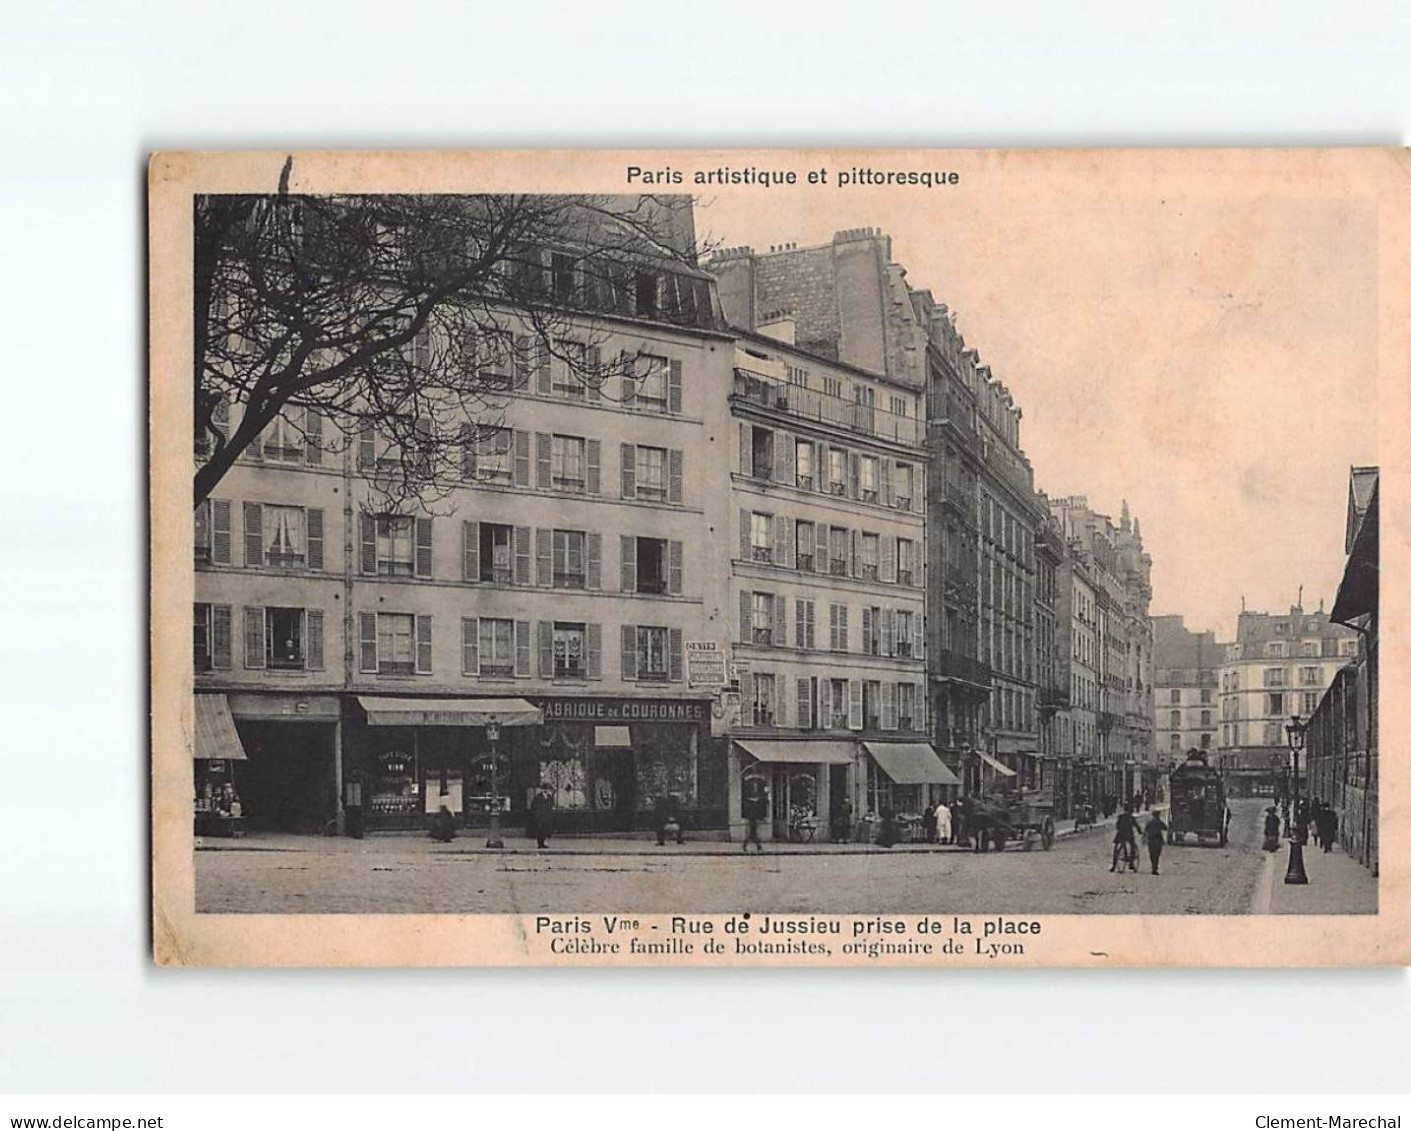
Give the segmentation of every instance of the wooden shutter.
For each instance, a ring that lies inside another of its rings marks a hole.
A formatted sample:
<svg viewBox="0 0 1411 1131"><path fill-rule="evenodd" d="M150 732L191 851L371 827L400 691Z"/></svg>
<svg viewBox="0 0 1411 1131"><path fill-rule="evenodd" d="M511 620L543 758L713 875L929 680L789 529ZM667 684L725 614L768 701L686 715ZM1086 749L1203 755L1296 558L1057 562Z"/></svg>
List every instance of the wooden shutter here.
<svg viewBox="0 0 1411 1131"><path fill-rule="evenodd" d="M320 671L324 669L324 615L322 610L306 609L306 666L308 670Z"/></svg>
<svg viewBox="0 0 1411 1131"><path fill-rule="evenodd" d="M530 382L532 347L531 339L527 336L522 335L515 338L514 355L515 384L518 389L527 388Z"/></svg>
<svg viewBox="0 0 1411 1131"><path fill-rule="evenodd" d="M265 639L266 619L264 607L247 606L244 610L244 641L245 647L244 666L248 669L263 669L266 665L266 648Z"/></svg>
<svg viewBox="0 0 1411 1131"><path fill-rule="evenodd" d="M680 504L683 500L683 482L684 464L683 451L678 449L670 449L667 454L668 468L668 489L667 502Z"/></svg>
<svg viewBox="0 0 1411 1131"><path fill-rule="evenodd" d="M621 678L626 681L637 680L637 658L636 654L637 632L637 626L630 624L623 624L621 628Z"/></svg>
<svg viewBox="0 0 1411 1131"><path fill-rule="evenodd" d="M775 431L773 438L773 482L783 485L794 485L796 481L795 465L793 451L793 439L790 434L782 431Z"/></svg>
<svg viewBox="0 0 1411 1131"><path fill-rule="evenodd" d="M480 539L480 524L475 521L463 521L463 580L469 582L478 582L480 578L479 547Z"/></svg>
<svg viewBox="0 0 1411 1131"><path fill-rule="evenodd" d="M795 714L797 726L804 730L812 729L813 724L810 680L805 677L796 679L796 710Z"/></svg>
<svg viewBox="0 0 1411 1131"><path fill-rule="evenodd" d="M897 537L889 535L883 535L879 541L879 576L882 581L892 583L897 582Z"/></svg>
<svg viewBox="0 0 1411 1131"><path fill-rule="evenodd" d="M360 470L370 470L376 467L376 435L372 425L364 423L359 431L358 450L358 466Z"/></svg>
<svg viewBox="0 0 1411 1131"><path fill-rule="evenodd" d="M600 590L602 586L602 538L600 533L591 532L586 535L586 587L590 590Z"/></svg>
<svg viewBox="0 0 1411 1131"><path fill-rule="evenodd" d="M624 350L619 357L619 363L621 371L621 392L620 401L623 407L631 408L635 406L636 385L633 356Z"/></svg>
<svg viewBox="0 0 1411 1131"><path fill-rule="evenodd" d="M377 643L377 628L376 613L359 613L360 631L360 672L376 672L378 668Z"/></svg>
<svg viewBox="0 0 1411 1131"><path fill-rule="evenodd" d="M321 508L306 508L306 560L309 570L324 570L324 526L323 521L324 513Z"/></svg>
<svg viewBox="0 0 1411 1131"><path fill-rule="evenodd" d="M530 483L530 436L528 432L516 431L513 434L514 459L513 468L513 485L517 487L528 487Z"/></svg>
<svg viewBox="0 0 1411 1131"><path fill-rule="evenodd" d="M782 595L775 595L774 600L774 621L772 637L772 643L776 646L782 647L787 646L788 641L787 630L787 599Z"/></svg>
<svg viewBox="0 0 1411 1131"><path fill-rule="evenodd" d="M860 530L855 529L851 531L849 556L850 564L849 574L855 578L862 575L862 561L861 546L862 534Z"/></svg>
<svg viewBox="0 0 1411 1131"><path fill-rule="evenodd" d="M829 558L831 547L828 527L820 524L815 526L814 545L814 564L816 573L827 574L830 570Z"/></svg>
<svg viewBox="0 0 1411 1131"><path fill-rule="evenodd" d="M923 733L927 732L927 701L925 693L926 689L925 684L914 685L913 699L916 718L913 724L914 729Z"/></svg>
<svg viewBox="0 0 1411 1131"><path fill-rule="evenodd" d="M881 723L881 729L891 731L896 730L898 725L897 718L897 685L891 682L884 682L882 686Z"/></svg>
<svg viewBox="0 0 1411 1131"><path fill-rule="evenodd" d="M601 624L594 622L586 624L587 678L593 680L600 680L602 676L602 637Z"/></svg>
<svg viewBox="0 0 1411 1131"><path fill-rule="evenodd" d="M815 445L815 458L814 462L815 484L816 490L821 493L829 493L831 489L828 479L829 474L826 459L827 449L824 443L818 441Z"/></svg>
<svg viewBox="0 0 1411 1131"><path fill-rule="evenodd" d="M801 649L805 648L805 635L807 627L807 620L805 608L805 600L798 597L795 601L795 647Z"/></svg>
<svg viewBox="0 0 1411 1131"><path fill-rule="evenodd" d="M862 622L861 627L863 651L866 654L874 654L873 645L873 634L875 627L873 620L873 610L865 605L862 610Z"/></svg>
<svg viewBox="0 0 1411 1131"><path fill-rule="evenodd" d="M848 453L849 493L851 498L856 499L860 498L860 470L861 458L858 452Z"/></svg>
<svg viewBox="0 0 1411 1131"><path fill-rule="evenodd" d="M539 676L544 679L551 679L554 674L553 647L553 622L542 621L537 622L538 632L538 650Z"/></svg>
<svg viewBox="0 0 1411 1131"><path fill-rule="evenodd" d="M231 605L211 605L211 636L210 655L212 668L218 670L229 670L232 665L232 642Z"/></svg>
<svg viewBox="0 0 1411 1131"><path fill-rule="evenodd" d="M632 536L620 535L620 590L625 593L635 593L637 588L636 538Z"/></svg>
<svg viewBox="0 0 1411 1131"><path fill-rule="evenodd" d="M849 688L849 703L848 728L854 730L861 730L863 726L862 691L861 680L851 678L848 682Z"/></svg>
<svg viewBox="0 0 1411 1131"><path fill-rule="evenodd" d="M749 424L741 423L738 428L740 455L739 471L742 475L749 476L753 474L752 448L752 430Z"/></svg>
<svg viewBox="0 0 1411 1131"><path fill-rule="evenodd" d="M230 500L211 500L210 512L211 518L211 560L213 564L230 565L232 560L232 508Z"/></svg>
<svg viewBox="0 0 1411 1131"><path fill-rule="evenodd" d="M794 563L798 563L798 555L804 555L812 559L815 553L815 525L810 522L800 521L795 524L795 545L797 552Z"/></svg>
<svg viewBox="0 0 1411 1131"><path fill-rule="evenodd" d="M376 517L367 513L360 513L360 571L365 574L377 574Z"/></svg>
<svg viewBox="0 0 1411 1131"><path fill-rule="evenodd" d="M681 628L673 627L668 629L668 678L670 682L682 682L684 675L683 633Z"/></svg>
<svg viewBox="0 0 1411 1131"><path fill-rule="evenodd" d="M821 678L819 682L818 723L819 729L831 729L831 681L827 678Z"/></svg>
<svg viewBox="0 0 1411 1131"><path fill-rule="evenodd" d="M311 466L318 466L322 464L323 441L322 416L317 410L311 408L306 410L304 431L305 435L305 462Z"/></svg>
<svg viewBox="0 0 1411 1131"><path fill-rule="evenodd" d="M811 650L816 647L815 639L815 601L811 599L805 602L806 621L805 642L805 647Z"/></svg>
<svg viewBox="0 0 1411 1131"><path fill-rule="evenodd" d="M912 485L912 511L919 513L925 513L925 476L921 474L918 469L914 469Z"/></svg>
<svg viewBox="0 0 1411 1131"><path fill-rule="evenodd" d="M787 681L784 676L779 675L774 678L774 714L772 725L778 727L784 727L788 725L787 697Z"/></svg>
<svg viewBox="0 0 1411 1131"><path fill-rule="evenodd" d="M839 605L839 649L845 652L850 650L849 633L849 612L848 605Z"/></svg>
<svg viewBox="0 0 1411 1131"><path fill-rule="evenodd" d="M829 648L833 651L840 651L839 616L839 605L830 602L829 609Z"/></svg>
<svg viewBox="0 0 1411 1131"><path fill-rule="evenodd" d="M463 675L478 676L479 672L478 630L478 618L466 617L462 619L462 671Z"/></svg>
<svg viewBox="0 0 1411 1131"><path fill-rule="evenodd" d="M536 570L536 579L539 587L552 587L553 581L553 534L552 530L540 528L535 530Z"/></svg>
<svg viewBox="0 0 1411 1131"><path fill-rule="evenodd" d="M794 568L794 521L784 516L775 516L776 531L775 563L786 568Z"/></svg>
<svg viewBox="0 0 1411 1131"><path fill-rule="evenodd" d="M243 506L243 517L245 548L245 566L250 567L262 566L264 562L262 520L262 506L257 503L245 502Z"/></svg>
<svg viewBox="0 0 1411 1131"><path fill-rule="evenodd" d="M626 499L632 499L636 497L635 477L635 445L629 444L620 444L621 498Z"/></svg>
<svg viewBox="0 0 1411 1131"><path fill-rule="evenodd" d="M552 394L551 358L548 342L541 340L537 342L536 359L537 382L536 389L540 395L548 396Z"/></svg>
<svg viewBox="0 0 1411 1131"><path fill-rule="evenodd" d="M682 411L682 364L680 360L670 360L668 371L668 412L679 415Z"/></svg>
<svg viewBox="0 0 1411 1131"><path fill-rule="evenodd" d="M751 561L751 512L741 508L740 515L740 560L745 561Z"/></svg>
<svg viewBox="0 0 1411 1131"><path fill-rule="evenodd" d="M415 544L415 576L429 579L432 575L432 519L419 517L414 520Z"/></svg>
<svg viewBox="0 0 1411 1131"><path fill-rule="evenodd" d="M895 628L896 618L894 609L883 609L882 614L881 642L883 655L892 656L896 655L896 633Z"/></svg>
<svg viewBox="0 0 1411 1131"><path fill-rule="evenodd" d="M668 544L668 594L681 596L683 592L683 582L684 562L683 543L678 540L670 540Z"/></svg>
<svg viewBox="0 0 1411 1131"><path fill-rule="evenodd" d="M514 584L527 586L531 584L531 529L526 526L515 526L513 530L514 564Z"/></svg>
<svg viewBox="0 0 1411 1131"><path fill-rule="evenodd" d="M429 674L432 670L432 638L431 634L432 624L431 615L417 615L415 619L416 641L416 671L421 674Z"/></svg>
<svg viewBox="0 0 1411 1131"><path fill-rule="evenodd" d="M586 352L586 367L587 371L582 378L587 387L587 396L590 401L600 401L602 397L601 352L599 346L589 346Z"/></svg>
<svg viewBox="0 0 1411 1131"><path fill-rule="evenodd" d="M595 496L601 494L601 440L590 439L585 442L585 489L587 494Z"/></svg>
<svg viewBox="0 0 1411 1131"><path fill-rule="evenodd" d="M748 644L752 642L752 593L747 590L742 590L740 596L740 640L742 644Z"/></svg>
<svg viewBox="0 0 1411 1131"><path fill-rule="evenodd" d="M552 488L552 438L551 434L536 433L537 478L536 485L540 490Z"/></svg>

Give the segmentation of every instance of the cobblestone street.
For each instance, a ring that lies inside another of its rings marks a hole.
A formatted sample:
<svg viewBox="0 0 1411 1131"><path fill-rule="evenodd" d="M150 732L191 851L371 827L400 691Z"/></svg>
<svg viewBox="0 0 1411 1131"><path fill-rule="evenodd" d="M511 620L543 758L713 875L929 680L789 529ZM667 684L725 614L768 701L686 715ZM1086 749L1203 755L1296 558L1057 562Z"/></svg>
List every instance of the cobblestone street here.
<svg viewBox="0 0 1411 1131"><path fill-rule="evenodd" d="M265 845L257 838L196 853L197 910L208 912L410 913L664 912L678 910L709 912L925 913L1200 914L1375 912L1375 879L1341 853L1308 852L1309 887L1285 890L1281 882L1287 850L1271 856L1260 851L1257 830L1261 804L1237 801L1228 847L1168 846L1160 875L1109 873L1111 834L1105 827L1062 838L1051 851L1014 849L981 854L963 850L788 849L745 856L726 843L657 847L651 842L630 842L616 849L586 851L565 837L547 850L489 854L470 836L445 846L417 838L370 838L364 841L283 838Z"/></svg>

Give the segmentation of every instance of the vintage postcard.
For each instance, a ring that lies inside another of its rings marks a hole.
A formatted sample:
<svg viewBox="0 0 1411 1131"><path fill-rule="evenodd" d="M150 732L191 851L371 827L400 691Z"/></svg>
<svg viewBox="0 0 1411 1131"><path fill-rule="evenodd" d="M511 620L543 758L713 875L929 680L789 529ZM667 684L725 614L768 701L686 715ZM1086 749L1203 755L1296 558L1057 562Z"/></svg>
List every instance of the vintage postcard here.
<svg viewBox="0 0 1411 1131"><path fill-rule="evenodd" d="M1370 965L1410 961L1408 765L1378 759L1411 733L1404 702L1380 689L1406 685L1405 590L1379 586L1380 551L1407 565L1411 158L1392 149L1239 151L722 151L169 153L150 161L153 929L155 961L171 965ZM1394 631L1381 649L1380 597Z"/></svg>

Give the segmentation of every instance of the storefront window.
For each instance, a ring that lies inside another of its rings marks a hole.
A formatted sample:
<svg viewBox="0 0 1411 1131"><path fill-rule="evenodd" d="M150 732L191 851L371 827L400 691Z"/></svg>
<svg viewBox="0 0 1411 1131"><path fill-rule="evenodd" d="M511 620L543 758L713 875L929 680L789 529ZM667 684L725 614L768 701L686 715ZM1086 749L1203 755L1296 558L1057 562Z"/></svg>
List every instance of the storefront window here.
<svg viewBox="0 0 1411 1131"><path fill-rule="evenodd" d="M691 727L663 724L634 724L631 729L637 765L638 809L650 809L660 795L674 796L683 808L694 808L697 803L697 765L693 739L694 731Z"/></svg>
<svg viewBox="0 0 1411 1131"><path fill-rule="evenodd" d="M379 815L414 815L418 808L418 773L415 755L399 745L383 752L376 758L369 802L371 813Z"/></svg>
<svg viewBox="0 0 1411 1131"><path fill-rule="evenodd" d="M588 762L592 747L593 727L562 724L547 728L540 756L539 783L548 787L556 810L578 810L590 808L591 800L588 785Z"/></svg>

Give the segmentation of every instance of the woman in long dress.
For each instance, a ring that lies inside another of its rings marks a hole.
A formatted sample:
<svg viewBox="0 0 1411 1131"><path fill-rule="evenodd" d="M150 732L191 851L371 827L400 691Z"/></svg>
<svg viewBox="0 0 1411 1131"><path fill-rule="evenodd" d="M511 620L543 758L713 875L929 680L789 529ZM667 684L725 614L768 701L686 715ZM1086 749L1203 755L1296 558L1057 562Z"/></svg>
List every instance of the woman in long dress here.
<svg viewBox="0 0 1411 1131"><path fill-rule="evenodd" d="M1279 837L1281 821L1278 810L1271 806L1266 809L1266 814L1264 822L1264 833L1263 850L1268 851L1277 851L1279 847Z"/></svg>

